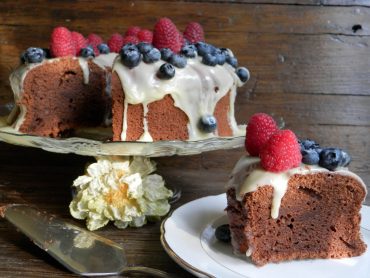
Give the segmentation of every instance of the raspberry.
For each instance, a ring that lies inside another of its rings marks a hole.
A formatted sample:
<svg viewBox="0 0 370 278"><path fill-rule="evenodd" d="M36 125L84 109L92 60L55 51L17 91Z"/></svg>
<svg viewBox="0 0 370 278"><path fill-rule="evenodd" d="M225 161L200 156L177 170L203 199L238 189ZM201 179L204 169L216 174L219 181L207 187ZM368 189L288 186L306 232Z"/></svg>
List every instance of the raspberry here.
<svg viewBox="0 0 370 278"><path fill-rule="evenodd" d="M140 33L141 28L137 26L130 26L126 32L125 33L124 37L129 36L138 36L139 31Z"/></svg>
<svg viewBox="0 0 370 278"><path fill-rule="evenodd" d="M92 47L94 51L95 56L98 56L100 53L97 47L100 44L104 42L100 36L93 33L92 33L87 36L88 45L92 46Z"/></svg>
<svg viewBox="0 0 370 278"><path fill-rule="evenodd" d="M87 46L87 42L83 35L81 33L73 31L74 32L71 32L72 39L75 45L76 53L76 55L79 55L82 48L86 48Z"/></svg>
<svg viewBox="0 0 370 278"><path fill-rule="evenodd" d="M139 39L137 37L133 36L127 36L123 38L123 45L126 45L128 43L138 44L139 43Z"/></svg>
<svg viewBox="0 0 370 278"><path fill-rule="evenodd" d="M153 33L150 31L146 29L142 29L144 30L140 30L140 31L137 35L138 38L140 42L144 42L149 43L151 44L153 40Z"/></svg>
<svg viewBox="0 0 370 278"><path fill-rule="evenodd" d="M111 52L114 52L119 53L123 45L123 38L120 34L116 33L111 36L107 43L109 47Z"/></svg>
<svg viewBox="0 0 370 278"><path fill-rule="evenodd" d="M273 134L279 130L273 118L266 114L262 113L257 113L251 117L247 126L246 137L245 145L246 149L251 156L258 156L261 150L271 136Z"/></svg>
<svg viewBox="0 0 370 278"><path fill-rule="evenodd" d="M260 155L261 161L261 166L266 170L272 172L281 172L290 169L294 167L298 167L301 163L302 157L300 150L300 146L297 138L295 134L290 130L281 130L273 134L261 151Z"/></svg>
<svg viewBox="0 0 370 278"><path fill-rule="evenodd" d="M180 40L179 31L171 20L167 18L161 18L156 24L154 27L153 38L153 44L157 49L167 48L171 49L173 52L178 53L180 50L182 45L182 41Z"/></svg>
<svg viewBox="0 0 370 278"><path fill-rule="evenodd" d="M55 28L54 28L51 34L50 47L51 55L54 57L61 57L71 55L75 55L76 53L75 45L73 41L71 33L67 28L63 27L57 27Z"/></svg>
<svg viewBox="0 0 370 278"><path fill-rule="evenodd" d="M186 27L184 34L185 39L186 39L191 43L195 43L201 41L203 42L205 40L204 37L204 32L202 27L199 23L195 22L190 22Z"/></svg>

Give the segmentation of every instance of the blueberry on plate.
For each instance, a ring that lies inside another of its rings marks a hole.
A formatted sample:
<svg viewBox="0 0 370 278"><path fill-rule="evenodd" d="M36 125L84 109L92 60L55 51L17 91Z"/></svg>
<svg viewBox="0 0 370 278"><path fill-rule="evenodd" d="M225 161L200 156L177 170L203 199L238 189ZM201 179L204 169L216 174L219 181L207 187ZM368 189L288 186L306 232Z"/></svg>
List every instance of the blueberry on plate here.
<svg viewBox="0 0 370 278"><path fill-rule="evenodd" d="M41 48L34 47L30 47L22 54L21 61L23 61L29 63L40 63L45 57L45 53L43 49Z"/></svg>
<svg viewBox="0 0 370 278"><path fill-rule="evenodd" d="M110 49L108 45L104 43L102 43L97 46L97 47L101 55L102 54L108 54L110 53Z"/></svg>
<svg viewBox="0 0 370 278"><path fill-rule="evenodd" d="M250 73L249 73L248 69L247 69L244 67L240 67L236 69L236 73L239 78L242 82L246 82L248 81L250 77Z"/></svg>
<svg viewBox="0 0 370 278"><path fill-rule="evenodd" d="M161 55L160 51L156 48L152 48L147 52L143 53L143 61L146 63L153 63L160 60L161 59Z"/></svg>
<svg viewBox="0 0 370 278"><path fill-rule="evenodd" d="M172 64L166 63L164 63L159 69L158 73L157 71L157 76L158 78L167 80L173 78L175 75L175 68Z"/></svg>
<svg viewBox="0 0 370 278"><path fill-rule="evenodd" d="M315 151L317 150L311 149L307 149L309 150L303 150L301 151L302 157L302 161L304 164L311 165L316 165L318 164L320 159L319 154Z"/></svg>
<svg viewBox="0 0 370 278"><path fill-rule="evenodd" d="M94 49L90 46L85 47L87 48L82 48L80 51L80 56L84 57L85 58L91 57L95 57Z"/></svg>
<svg viewBox="0 0 370 278"><path fill-rule="evenodd" d="M187 60L185 56L176 54L172 54L168 62L175 66L175 67L180 68L184 68L187 64Z"/></svg>
<svg viewBox="0 0 370 278"><path fill-rule="evenodd" d="M217 121L215 117L211 115L203 115L199 121L199 125L200 129L207 133L211 133L216 130L217 126Z"/></svg>
<svg viewBox="0 0 370 278"><path fill-rule="evenodd" d="M325 148L321 150L319 164L322 167L327 169L331 171L335 170L339 165L340 167L340 163L342 159L342 150L337 148Z"/></svg>
<svg viewBox="0 0 370 278"><path fill-rule="evenodd" d="M173 51L171 49L167 48L163 48L160 50L161 54L161 59L165 61L169 61L170 57L173 55Z"/></svg>
<svg viewBox="0 0 370 278"><path fill-rule="evenodd" d="M223 242L227 242L227 243L231 241L231 235L230 231L229 224L225 224L216 228L215 232L215 236L218 240Z"/></svg>

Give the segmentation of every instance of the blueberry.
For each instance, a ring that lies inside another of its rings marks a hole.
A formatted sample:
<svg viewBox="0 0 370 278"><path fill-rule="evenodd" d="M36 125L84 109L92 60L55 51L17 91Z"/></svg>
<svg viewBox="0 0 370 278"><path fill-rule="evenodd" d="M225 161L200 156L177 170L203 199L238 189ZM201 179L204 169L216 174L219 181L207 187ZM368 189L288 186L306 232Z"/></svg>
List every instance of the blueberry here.
<svg viewBox="0 0 370 278"><path fill-rule="evenodd" d="M101 55L102 54L106 54L110 53L110 49L108 45L104 43L102 43L97 46L97 47Z"/></svg>
<svg viewBox="0 0 370 278"><path fill-rule="evenodd" d="M216 228L215 235L216 238L220 241L227 242L227 243L231 241L231 236L229 224L225 224Z"/></svg>
<svg viewBox="0 0 370 278"><path fill-rule="evenodd" d="M141 42L137 44L137 47L142 54L146 53L153 49L153 46L150 44L145 42Z"/></svg>
<svg viewBox="0 0 370 278"><path fill-rule="evenodd" d="M84 57L85 58L91 57L95 57L94 49L90 46L89 46L85 48L82 48L80 51L80 56Z"/></svg>
<svg viewBox="0 0 370 278"><path fill-rule="evenodd" d="M308 139L302 141L300 141L301 149L309 150L310 149L318 149L320 147L319 144L312 140Z"/></svg>
<svg viewBox="0 0 370 278"><path fill-rule="evenodd" d="M230 52L230 50L226 48L219 48L221 52L226 56L224 57L231 57Z"/></svg>
<svg viewBox="0 0 370 278"><path fill-rule="evenodd" d="M342 150L342 157L339 165L343 167L347 167L351 161L351 159L350 155L346 152Z"/></svg>
<svg viewBox="0 0 370 278"><path fill-rule="evenodd" d="M173 78L175 74L175 68L172 64L166 63L164 63L159 69L159 71L157 73L157 77L161 79L165 79L167 80Z"/></svg>
<svg viewBox="0 0 370 278"><path fill-rule="evenodd" d="M45 53L43 49L42 48L30 47L23 53L21 57L21 61L29 63L40 63L45 57Z"/></svg>
<svg viewBox="0 0 370 278"><path fill-rule="evenodd" d="M302 161L304 164L313 165L317 165L319 162L320 158L318 153L313 149L308 149L310 150L305 150L301 151L302 157Z"/></svg>
<svg viewBox="0 0 370 278"><path fill-rule="evenodd" d="M121 48L121 52L128 50L132 51L137 50L135 51L139 51L136 45L132 43L128 43L126 44Z"/></svg>
<svg viewBox="0 0 370 278"><path fill-rule="evenodd" d="M197 54L197 50L195 46L191 44L189 44L184 46L183 46L181 50L181 53L186 57L191 58L195 58Z"/></svg>
<svg viewBox="0 0 370 278"><path fill-rule="evenodd" d="M141 55L137 47L133 44L129 44L131 43L127 44L120 50L120 52L121 60L124 65L130 68L136 67L140 62L141 60Z"/></svg>
<svg viewBox="0 0 370 278"><path fill-rule="evenodd" d="M211 115L203 115L199 121L199 128L205 132L207 133L211 133L216 130L217 126L217 121L215 117Z"/></svg>
<svg viewBox="0 0 370 278"><path fill-rule="evenodd" d="M163 48L160 50L161 54L161 59L165 61L169 61L169 60L173 53L171 49L167 48Z"/></svg>
<svg viewBox="0 0 370 278"><path fill-rule="evenodd" d="M153 63L160 60L161 59L161 55L160 51L156 48L153 48L147 52L143 54L143 61L146 63Z"/></svg>
<svg viewBox="0 0 370 278"><path fill-rule="evenodd" d="M209 66L216 66L218 62L217 63L217 58L216 56L209 53L206 54L205 53L202 59L202 63Z"/></svg>
<svg viewBox="0 0 370 278"><path fill-rule="evenodd" d="M232 67L237 68L238 64L238 61L235 57L229 56L226 57L226 62L232 66Z"/></svg>
<svg viewBox="0 0 370 278"><path fill-rule="evenodd" d="M226 59L225 55L222 53L218 53L216 54L217 64L222 65L225 63Z"/></svg>
<svg viewBox="0 0 370 278"><path fill-rule="evenodd" d="M250 73L249 73L248 69L247 69L244 67L240 67L236 69L236 73L241 81L244 82L248 81L250 77Z"/></svg>
<svg viewBox="0 0 370 278"><path fill-rule="evenodd" d="M216 49L214 46L203 42L198 42L197 44L196 42L197 51L200 56L203 56L207 54L214 54Z"/></svg>
<svg viewBox="0 0 370 278"><path fill-rule="evenodd" d="M174 54L172 54L168 61L170 63L176 67L180 68L184 68L185 67L187 63L187 59L182 55Z"/></svg>
<svg viewBox="0 0 370 278"><path fill-rule="evenodd" d="M322 167L332 171L336 169L339 166L342 159L342 150L341 150L337 148L323 148L320 154L320 158L319 165Z"/></svg>

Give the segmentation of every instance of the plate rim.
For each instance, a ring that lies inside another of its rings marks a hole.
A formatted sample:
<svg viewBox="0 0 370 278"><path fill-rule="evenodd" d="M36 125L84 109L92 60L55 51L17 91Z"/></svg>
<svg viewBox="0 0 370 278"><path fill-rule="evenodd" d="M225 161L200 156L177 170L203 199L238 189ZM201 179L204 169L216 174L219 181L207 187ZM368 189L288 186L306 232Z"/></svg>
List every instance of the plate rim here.
<svg viewBox="0 0 370 278"><path fill-rule="evenodd" d="M179 266L193 274L199 277L216 278L216 277L192 265L180 257L170 246L166 240L165 236L166 232L165 226L167 221L172 217L174 212L179 209L194 202L207 198L215 198L220 197L227 194L222 192L221 194L211 195L204 196L190 201L178 207L170 212L165 218L162 222L160 226L160 240L163 248L166 252ZM370 227L365 227L360 225L360 228L365 230L370 231ZM367 206L370 212L370 206L363 204L362 203L362 207ZM370 246L366 247L370 249Z"/></svg>

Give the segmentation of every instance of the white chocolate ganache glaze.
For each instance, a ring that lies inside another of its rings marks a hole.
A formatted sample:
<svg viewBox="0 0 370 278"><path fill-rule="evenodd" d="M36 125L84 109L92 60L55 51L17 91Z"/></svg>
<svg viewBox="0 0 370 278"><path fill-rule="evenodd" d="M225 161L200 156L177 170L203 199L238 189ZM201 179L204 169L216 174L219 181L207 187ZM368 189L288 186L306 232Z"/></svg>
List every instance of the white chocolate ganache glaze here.
<svg viewBox="0 0 370 278"><path fill-rule="evenodd" d="M233 170L228 184L228 188L235 188L236 196L237 200L241 201L244 195L250 192L256 191L260 187L267 185L271 185L273 188L273 196L271 208L271 217L274 219L278 218L280 205L288 186L289 179L296 174L304 175L330 171L317 165L310 165L302 164L298 167L290 169L286 171L277 173L269 172L263 169L260 165L260 159L255 157L243 156L237 163ZM342 167L338 167L333 173L354 178L363 186L366 193L366 186L361 178L346 168Z"/></svg>
<svg viewBox="0 0 370 278"><path fill-rule="evenodd" d="M145 118L148 111L147 107L150 103L161 99L166 95L170 95L174 101L174 105L185 113L189 119L188 128L189 140L199 140L217 136L217 134L202 132L197 126L200 118L205 115L213 115L217 102L228 93L230 94L230 108L228 114L228 120L234 136L245 135L245 128L237 125L234 115L234 104L236 96L236 89L244 84L235 73L235 69L228 64L212 66L207 66L201 62L201 57L187 59L187 65L183 68L175 68L176 72L173 78L168 80L164 80L157 77L157 73L160 67L166 61L160 60L154 63L148 64L142 62L137 66L133 68L126 67L121 61L121 57L117 57L113 66L113 72L116 72L121 82L125 96L123 125L121 137L122 141L126 140L127 124L127 112L128 104L142 104L144 109L144 117L143 121L144 131L139 141L153 141L148 130L148 125Z"/></svg>
<svg viewBox="0 0 370 278"><path fill-rule="evenodd" d="M26 114L26 109L23 105L19 105L21 99L24 92L23 89L23 84L26 77L29 71L46 63L54 63L59 61L63 58L52 58L50 59L45 59L39 63L33 63L23 64L16 69L16 70L12 72L9 78L11 87L14 95L14 99L16 105L13 112L9 115L8 123L11 123L14 129L19 130L19 129L23 122ZM114 60L118 54L114 53L107 54L102 54L95 58L90 60L97 65L102 68L111 68ZM89 76L90 70L88 64L88 59L80 57L71 57L71 59L78 60L80 66L83 74L84 85L89 83ZM106 92L108 94L110 94L110 78L107 77Z"/></svg>

